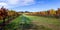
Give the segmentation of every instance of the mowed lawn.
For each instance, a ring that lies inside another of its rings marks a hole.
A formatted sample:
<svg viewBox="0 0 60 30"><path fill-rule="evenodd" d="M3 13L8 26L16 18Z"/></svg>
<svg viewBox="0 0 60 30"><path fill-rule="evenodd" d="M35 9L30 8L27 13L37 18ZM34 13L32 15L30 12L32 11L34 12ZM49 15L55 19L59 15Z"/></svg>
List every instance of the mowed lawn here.
<svg viewBox="0 0 60 30"><path fill-rule="evenodd" d="M6 25L5 29L8 30L17 30L15 29L19 28L20 22L21 24L21 19L20 21L21 17L20 15L19 17L18 17L13 20L7 25Z"/></svg>
<svg viewBox="0 0 60 30"><path fill-rule="evenodd" d="M23 19L24 20L31 21L32 23L38 26L43 25L44 27L43 27L42 26L43 30L47 30L48 30L47 28L50 28L49 30L54 30L60 30L60 19L52 18L43 17L37 16L32 16L22 15L13 20L6 26L6 30L9 30L7 29L12 30L22 30L24 28L20 28L21 26L20 25ZM40 27L39 30L41 30ZM29 23L28 21L27 23ZM45 27L46 27L45 29L44 28Z"/></svg>
<svg viewBox="0 0 60 30"><path fill-rule="evenodd" d="M17 28L17 26L20 21L20 16L18 17L10 22L10 23L5 26L5 30L15 30L13 29ZM2 24L3 20L0 20L0 24ZM7 20L6 19L6 21L7 21Z"/></svg>
<svg viewBox="0 0 60 30"><path fill-rule="evenodd" d="M37 16L25 16L27 17L31 20L32 20L33 23L37 25L45 25L43 26L48 27L52 29L53 30L60 30L60 19L52 18L45 17Z"/></svg>
<svg viewBox="0 0 60 30"><path fill-rule="evenodd" d="M30 23L30 19L29 19L23 15L22 15L13 20L6 26L6 30L20 30L24 29L19 27L21 27L20 25L23 21L24 23L26 19L26 23Z"/></svg>

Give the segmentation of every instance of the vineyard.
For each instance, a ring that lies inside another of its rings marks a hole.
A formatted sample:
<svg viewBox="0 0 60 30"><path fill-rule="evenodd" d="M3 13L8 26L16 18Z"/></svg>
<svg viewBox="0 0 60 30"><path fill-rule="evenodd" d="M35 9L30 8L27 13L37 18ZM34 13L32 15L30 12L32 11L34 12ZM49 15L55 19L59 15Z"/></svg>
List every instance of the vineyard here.
<svg viewBox="0 0 60 30"><path fill-rule="evenodd" d="M27 13L27 15L39 16L48 17L60 18L60 8L56 9L58 10L51 9L47 11L46 11L34 12Z"/></svg>
<svg viewBox="0 0 60 30"><path fill-rule="evenodd" d="M18 12L4 8L3 6L0 10L0 30L60 30L60 8L58 8L58 10L54 11L56 10L52 9L47 11L33 12L25 12L21 13L23 12Z"/></svg>

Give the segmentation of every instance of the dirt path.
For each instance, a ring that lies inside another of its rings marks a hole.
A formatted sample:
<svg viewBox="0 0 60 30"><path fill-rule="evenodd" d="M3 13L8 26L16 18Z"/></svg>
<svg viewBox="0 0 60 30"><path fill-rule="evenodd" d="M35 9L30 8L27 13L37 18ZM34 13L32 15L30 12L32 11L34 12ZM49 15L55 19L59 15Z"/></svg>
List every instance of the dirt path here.
<svg viewBox="0 0 60 30"><path fill-rule="evenodd" d="M37 21L32 21L32 23L37 25L38 26L42 25L46 27L51 28L53 30L60 30L60 26L55 26L57 25L45 23Z"/></svg>

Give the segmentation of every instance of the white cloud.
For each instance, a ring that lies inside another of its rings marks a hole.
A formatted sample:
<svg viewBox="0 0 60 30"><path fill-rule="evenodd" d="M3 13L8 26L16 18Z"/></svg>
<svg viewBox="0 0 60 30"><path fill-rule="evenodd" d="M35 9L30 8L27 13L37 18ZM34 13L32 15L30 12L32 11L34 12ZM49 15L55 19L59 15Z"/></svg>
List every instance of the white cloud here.
<svg viewBox="0 0 60 30"><path fill-rule="evenodd" d="M4 7L8 8L8 4L3 2L0 2L0 7L4 6Z"/></svg>
<svg viewBox="0 0 60 30"><path fill-rule="evenodd" d="M23 0L21 1L20 2L20 6L30 5L35 3L35 1L33 0Z"/></svg>
<svg viewBox="0 0 60 30"><path fill-rule="evenodd" d="M19 0L7 0L7 3L10 4L14 5L18 3Z"/></svg>
<svg viewBox="0 0 60 30"><path fill-rule="evenodd" d="M11 5L15 5L22 6L34 4L36 2L33 0L7 0L7 3Z"/></svg>
<svg viewBox="0 0 60 30"><path fill-rule="evenodd" d="M2 2L1 1L0 5L8 5L6 3Z"/></svg>
<svg viewBox="0 0 60 30"><path fill-rule="evenodd" d="M20 6L26 6L31 5L35 3L35 0L0 0L0 7L3 6L7 8L14 8Z"/></svg>

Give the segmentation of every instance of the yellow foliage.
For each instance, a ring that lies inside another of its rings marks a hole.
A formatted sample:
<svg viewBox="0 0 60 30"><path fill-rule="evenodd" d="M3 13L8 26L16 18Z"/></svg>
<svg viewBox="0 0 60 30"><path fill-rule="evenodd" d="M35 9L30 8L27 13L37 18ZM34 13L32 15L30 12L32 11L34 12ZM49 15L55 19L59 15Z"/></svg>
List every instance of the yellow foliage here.
<svg viewBox="0 0 60 30"><path fill-rule="evenodd" d="M49 14L52 15L56 14L56 11L52 9L50 11L49 9Z"/></svg>

